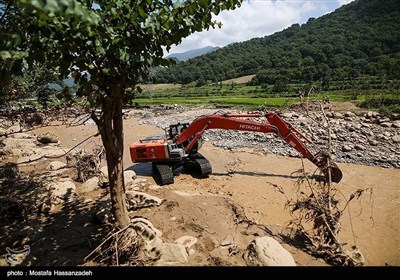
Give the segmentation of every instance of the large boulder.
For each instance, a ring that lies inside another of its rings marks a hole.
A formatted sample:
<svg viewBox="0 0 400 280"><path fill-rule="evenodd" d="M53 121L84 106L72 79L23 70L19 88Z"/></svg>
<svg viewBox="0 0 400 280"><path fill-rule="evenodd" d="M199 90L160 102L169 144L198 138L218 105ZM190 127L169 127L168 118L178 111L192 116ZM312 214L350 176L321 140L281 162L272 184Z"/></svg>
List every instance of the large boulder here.
<svg viewBox="0 0 400 280"><path fill-rule="evenodd" d="M93 177L85 181L82 185L80 192L83 193L91 192L96 190L99 189L99 178L97 177Z"/></svg>
<svg viewBox="0 0 400 280"><path fill-rule="evenodd" d="M58 143L59 140L58 140L56 136L50 133L45 133L47 134L38 135L37 137L37 141L43 144Z"/></svg>
<svg viewBox="0 0 400 280"><path fill-rule="evenodd" d="M140 237L143 242L141 248L148 257L155 259L159 259L160 255L160 248L163 243L161 238L162 232L155 227L151 222L144 218L139 217L131 219L131 223L134 229Z"/></svg>
<svg viewBox="0 0 400 280"><path fill-rule="evenodd" d="M285 249L274 239L270 237L264 236L266 237L259 237L252 241L248 246L243 256L248 266L297 266L291 254Z"/></svg>

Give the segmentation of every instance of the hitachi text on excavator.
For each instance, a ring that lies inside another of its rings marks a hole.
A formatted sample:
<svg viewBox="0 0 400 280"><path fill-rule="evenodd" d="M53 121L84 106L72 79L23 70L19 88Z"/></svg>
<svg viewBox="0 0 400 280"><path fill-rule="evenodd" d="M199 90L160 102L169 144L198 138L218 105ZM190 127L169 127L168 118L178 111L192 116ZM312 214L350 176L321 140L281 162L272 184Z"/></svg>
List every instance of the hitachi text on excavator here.
<svg viewBox="0 0 400 280"><path fill-rule="evenodd" d="M209 115L201 116L191 122L179 122L171 125L165 129L166 133L162 135L152 135L144 139L130 145L130 155L133 162L151 162L153 169L153 175L158 185L163 185L172 184L174 181L174 176L177 170L184 168L187 173L195 173L203 177L206 177L213 172L210 162L198 152L203 143L202 136L206 130L213 129L221 129L247 131L251 131L261 133L273 133L282 139L288 144L298 151L303 157L309 160L313 163L321 170L325 177L330 178L331 182L339 183L342 178L342 173L338 166L330 160L328 155L324 152L316 147L312 141L288 122L275 113L260 114L256 113L244 114L217 113ZM312 153L308 147L312 144L316 152Z"/></svg>

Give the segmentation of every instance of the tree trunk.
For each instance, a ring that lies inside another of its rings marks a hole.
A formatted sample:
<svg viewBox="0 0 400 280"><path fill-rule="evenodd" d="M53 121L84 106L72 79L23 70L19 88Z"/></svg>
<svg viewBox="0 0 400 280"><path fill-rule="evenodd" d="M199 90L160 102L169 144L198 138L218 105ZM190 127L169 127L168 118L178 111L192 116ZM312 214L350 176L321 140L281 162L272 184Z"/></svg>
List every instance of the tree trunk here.
<svg viewBox="0 0 400 280"><path fill-rule="evenodd" d="M124 148L123 137L122 98L123 90L119 82L113 81L111 84L110 93L102 101L102 111L99 120L93 113L92 116L97 125L105 148L108 171L109 184L112 204L112 210L118 226L122 228L128 225L130 221L127 208L126 201L124 181L123 170L123 152Z"/></svg>

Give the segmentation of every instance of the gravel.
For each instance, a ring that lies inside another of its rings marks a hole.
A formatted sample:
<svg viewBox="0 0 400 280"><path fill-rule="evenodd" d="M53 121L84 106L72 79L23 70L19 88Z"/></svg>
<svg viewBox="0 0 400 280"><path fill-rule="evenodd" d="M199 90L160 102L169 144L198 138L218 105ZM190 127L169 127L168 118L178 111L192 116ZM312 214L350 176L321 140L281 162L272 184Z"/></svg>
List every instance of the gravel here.
<svg viewBox="0 0 400 280"><path fill-rule="evenodd" d="M382 116L375 112L358 113L348 112L327 112L328 119L331 125L332 134L332 158L337 162L357 163L365 165L400 168L400 127L398 114L393 114L389 116ZM253 132L217 129L215 130L207 130L204 135L204 139L212 141L215 146L228 150L240 147L250 147L261 153L268 154L275 154L292 157L301 157L294 150L281 139L273 134L268 134ZM186 107L178 105L162 105L144 110L139 116L139 123L154 125L161 128L166 128L172 123L187 121L191 122L196 118L203 115L208 115L219 112L247 113L249 112L225 108L221 110L214 107ZM315 146L308 146L312 153L319 149L326 150L328 139L327 126L321 112L310 112L310 116L306 116L305 112L292 111L280 112L276 111L280 115L314 142ZM261 121L267 121L263 117Z"/></svg>

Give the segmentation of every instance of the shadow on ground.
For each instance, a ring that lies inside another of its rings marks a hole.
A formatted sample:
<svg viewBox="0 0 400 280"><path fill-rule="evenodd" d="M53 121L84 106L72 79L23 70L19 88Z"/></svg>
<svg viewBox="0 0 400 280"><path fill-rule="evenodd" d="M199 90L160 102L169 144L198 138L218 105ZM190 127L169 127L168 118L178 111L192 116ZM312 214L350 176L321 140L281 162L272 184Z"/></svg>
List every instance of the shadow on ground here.
<svg viewBox="0 0 400 280"><path fill-rule="evenodd" d="M0 212L1 218L0 223L3 233L0 237L0 250L2 255L7 253L6 248L17 250L22 248L26 245L30 245L30 254L21 265L62 266L70 266L83 265L85 257L94 249L98 242L111 228L97 223L96 216L102 209L109 211L110 205L105 201L84 200L71 191L66 193L61 199L62 203L56 205L52 204L49 190L43 183L44 177L31 174L21 175L16 164L0 164Z"/></svg>

